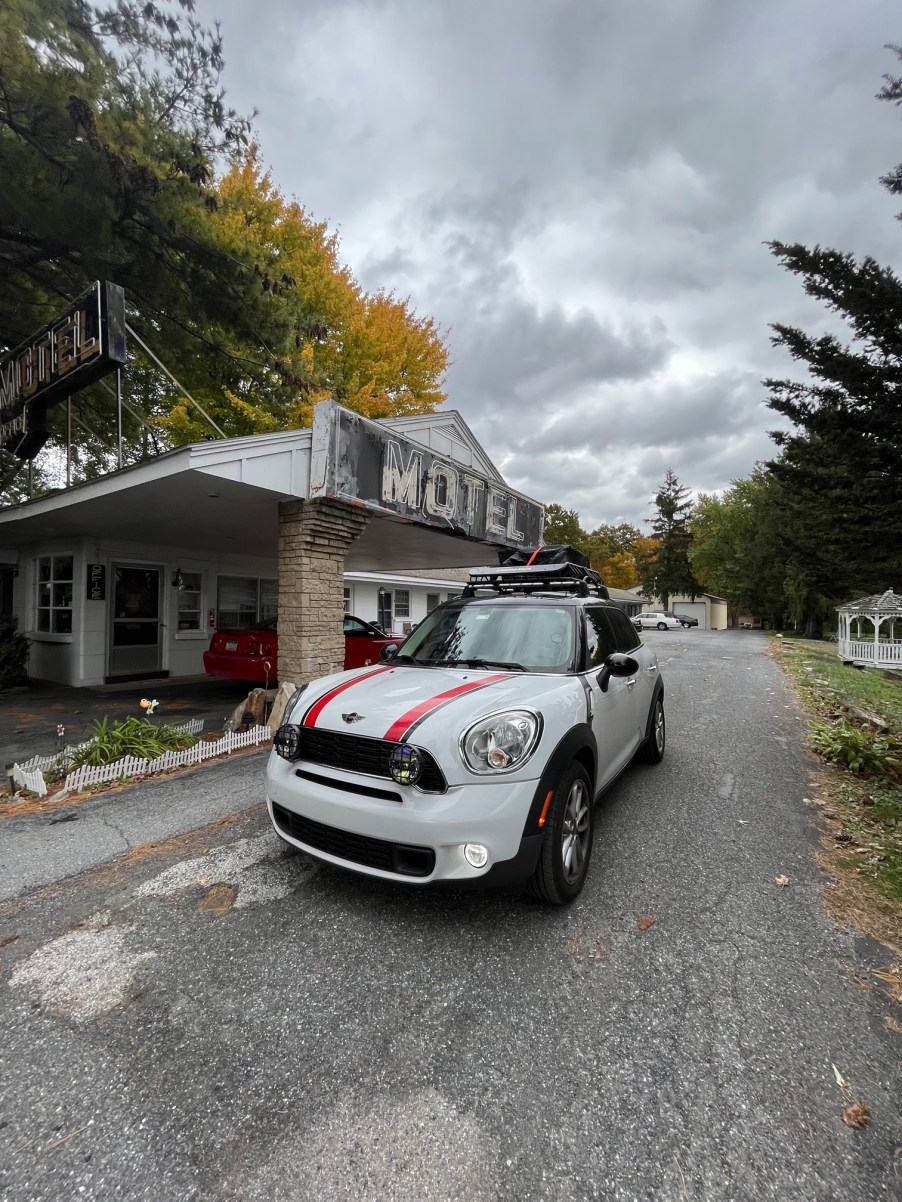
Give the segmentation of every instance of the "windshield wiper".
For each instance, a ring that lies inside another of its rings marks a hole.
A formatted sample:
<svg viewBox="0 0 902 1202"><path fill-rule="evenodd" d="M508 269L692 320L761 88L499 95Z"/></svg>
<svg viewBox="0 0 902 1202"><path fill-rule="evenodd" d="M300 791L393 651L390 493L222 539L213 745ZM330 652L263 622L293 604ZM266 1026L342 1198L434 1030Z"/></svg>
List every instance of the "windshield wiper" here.
<svg viewBox="0 0 902 1202"><path fill-rule="evenodd" d="M482 658L470 658L445 661L444 666L450 667L457 666L464 666L472 668L488 668L502 669L522 672L527 670L520 663L490 660Z"/></svg>

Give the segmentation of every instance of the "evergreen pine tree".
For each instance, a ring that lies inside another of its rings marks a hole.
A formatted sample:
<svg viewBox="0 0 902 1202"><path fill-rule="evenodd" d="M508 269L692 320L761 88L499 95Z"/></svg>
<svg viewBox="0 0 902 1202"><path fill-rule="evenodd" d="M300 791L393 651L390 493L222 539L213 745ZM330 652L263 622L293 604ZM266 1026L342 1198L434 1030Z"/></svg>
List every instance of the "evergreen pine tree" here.
<svg viewBox="0 0 902 1202"><path fill-rule="evenodd" d="M773 344L785 348L797 363L808 365L809 381L767 379L768 406L791 420L792 430L771 432L781 454L768 465L782 486L785 509L786 568L789 609L798 623L814 634L833 604L855 593L874 593L902 582L902 280L869 256L858 262L853 255L832 249L773 241L768 245L783 267L801 277L806 293L824 302L847 326L846 342L832 333L816 337L784 324L773 324ZM902 98L902 80L887 75L879 98L898 104ZM880 181L893 193L902 193L902 165ZM892 48L902 61L902 48Z"/></svg>
<svg viewBox="0 0 902 1202"><path fill-rule="evenodd" d="M693 597L702 590L693 573L689 555L692 539L689 523L693 508L689 496L689 490L682 485L673 471L668 469L663 483L654 498L657 513L650 521L653 536L659 545L654 558L642 562L639 566L640 582L646 595L659 597L663 608L667 610L672 594L686 594Z"/></svg>

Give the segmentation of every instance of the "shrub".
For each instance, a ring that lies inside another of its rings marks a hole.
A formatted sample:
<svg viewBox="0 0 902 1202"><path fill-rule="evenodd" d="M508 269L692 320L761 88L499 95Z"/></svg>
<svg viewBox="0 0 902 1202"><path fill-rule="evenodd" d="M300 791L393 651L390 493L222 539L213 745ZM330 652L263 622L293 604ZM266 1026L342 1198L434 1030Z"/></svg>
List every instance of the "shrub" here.
<svg viewBox="0 0 902 1202"><path fill-rule="evenodd" d="M29 640L23 635L17 633L17 620L11 616L0 616L0 689L9 688L26 683L26 667L30 649Z"/></svg>
<svg viewBox="0 0 902 1202"><path fill-rule="evenodd" d="M810 722L811 733L810 738L815 749L826 759L845 766L853 772L886 775L894 771L899 763L894 754L896 742L891 736L880 734L854 726L845 719L833 723Z"/></svg>
<svg viewBox="0 0 902 1202"><path fill-rule="evenodd" d="M170 750L180 750L193 746L197 740L195 736L166 724L156 725L145 719L129 717L121 721L110 724L107 718L94 722L93 740L74 752L71 759L71 767L84 765L97 766L109 764L127 756L150 760Z"/></svg>

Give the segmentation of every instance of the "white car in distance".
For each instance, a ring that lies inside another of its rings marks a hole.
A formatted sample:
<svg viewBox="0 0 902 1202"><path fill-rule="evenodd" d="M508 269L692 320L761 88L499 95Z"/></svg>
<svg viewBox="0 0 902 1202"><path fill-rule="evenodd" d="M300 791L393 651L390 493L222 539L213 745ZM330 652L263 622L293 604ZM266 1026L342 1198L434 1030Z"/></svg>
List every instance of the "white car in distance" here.
<svg viewBox="0 0 902 1202"><path fill-rule="evenodd" d="M650 611L634 615L632 620L637 629L656 629L660 630L677 629L682 629L682 622L673 615L658 611Z"/></svg>

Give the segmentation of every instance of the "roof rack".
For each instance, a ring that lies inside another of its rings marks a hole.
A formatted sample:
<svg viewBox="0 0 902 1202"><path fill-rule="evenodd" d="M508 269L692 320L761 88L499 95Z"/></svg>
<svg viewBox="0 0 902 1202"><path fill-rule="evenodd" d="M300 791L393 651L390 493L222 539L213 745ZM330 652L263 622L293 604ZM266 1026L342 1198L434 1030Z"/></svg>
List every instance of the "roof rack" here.
<svg viewBox="0 0 902 1202"><path fill-rule="evenodd" d="M491 589L498 593L511 593L560 592L580 596L596 595L602 598L609 598L609 593L599 574L592 569L571 562L538 564L530 566L473 568L470 572L469 583L464 587L463 596L474 596L478 588Z"/></svg>

